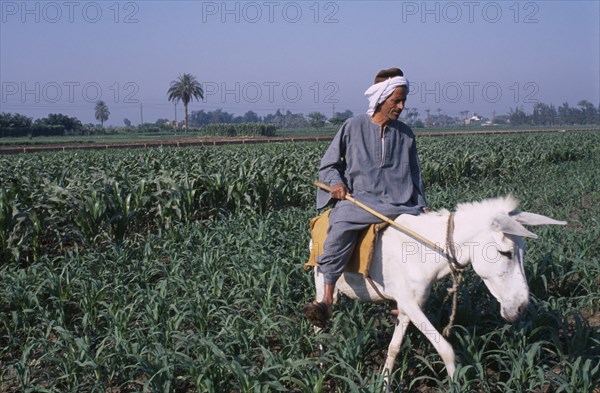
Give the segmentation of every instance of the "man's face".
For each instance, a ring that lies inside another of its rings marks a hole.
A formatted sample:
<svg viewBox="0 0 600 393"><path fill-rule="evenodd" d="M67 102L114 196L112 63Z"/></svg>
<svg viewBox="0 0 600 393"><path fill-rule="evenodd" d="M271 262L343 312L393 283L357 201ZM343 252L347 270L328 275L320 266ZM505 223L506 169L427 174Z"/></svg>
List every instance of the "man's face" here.
<svg viewBox="0 0 600 393"><path fill-rule="evenodd" d="M378 111L389 120L397 120L405 106L405 102L407 98L407 90L405 86L400 86L394 90L392 94L381 104Z"/></svg>

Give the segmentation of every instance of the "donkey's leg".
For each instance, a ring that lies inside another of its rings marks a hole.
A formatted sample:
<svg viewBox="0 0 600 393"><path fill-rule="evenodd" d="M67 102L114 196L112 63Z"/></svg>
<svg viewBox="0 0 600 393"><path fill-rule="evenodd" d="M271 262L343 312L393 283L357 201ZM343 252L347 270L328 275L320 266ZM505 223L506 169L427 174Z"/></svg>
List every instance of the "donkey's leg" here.
<svg viewBox="0 0 600 393"><path fill-rule="evenodd" d="M424 334L431 343L442 358L445 364L448 373L451 380L453 378L456 367L455 366L455 354L452 347L436 329L431 323L418 305L405 305L403 308L413 324Z"/></svg>
<svg viewBox="0 0 600 393"><path fill-rule="evenodd" d="M323 298L324 294L324 280L323 276L319 271L316 266L313 270L315 285L315 289L316 293L315 298L317 302L321 302ZM316 326L312 326L315 332L316 333L321 332L322 328ZM321 343L319 343L319 351L321 355L324 353L324 349Z"/></svg>
<svg viewBox="0 0 600 393"><path fill-rule="evenodd" d="M387 357L382 373L384 377L386 386L389 391L390 388L390 377L393 371L395 360L398 354L406 332L407 328L410 323L410 319L406 314L400 313L398 316L398 322L395 327L392 338L388 347Z"/></svg>
<svg viewBox="0 0 600 393"><path fill-rule="evenodd" d="M313 273L314 271L314 278L315 284L316 294L315 298L317 302L321 302L323 300L324 292L324 276L320 273L318 268L314 268ZM325 350L323 343L319 341L318 346L320 357L324 356ZM323 329L314 325L313 327L315 334L320 332ZM338 292L337 287L334 293L334 303L336 303L338 298ZM325 367L325 364L322 362L320 362L321 369Z"/></svg>

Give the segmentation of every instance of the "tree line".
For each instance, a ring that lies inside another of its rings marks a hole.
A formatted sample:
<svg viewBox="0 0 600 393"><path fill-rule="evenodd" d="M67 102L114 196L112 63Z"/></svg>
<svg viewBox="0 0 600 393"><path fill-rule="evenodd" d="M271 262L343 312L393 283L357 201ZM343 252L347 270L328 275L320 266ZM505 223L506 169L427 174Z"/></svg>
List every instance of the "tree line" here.
<svg viewBox="0 0 600 393"><path fill-rule="evenodd" d="M102 126L110 113L106 104L96 106L96 118L102 123L98 124L84 124L77 118L58 113L34 120L30 117L20 114L0 113L0 137L20 137L76 135L91 135L124 132L139 133L172 132L186 125L184 121L175 125L168 119L159 119L154 122L133 126L127 118L123 120L124 126L106 129ZM251 110L242 115L236 115L220 109L210 111L192 111L189 117L188 125L195 129L214 124L232 124L257 123L273 125L278 129L320 128L328 124L338 126L353 115L352 111L337 112L330 118L319 112L312 112L307 115L278 110L273 113L261 116ZM494 116L491 120L480 116L480 121L472 124L478 125L487 120L488 124L518 126L551 126L596 125L600 124L600 106L596 107L587 100L581 100L575 108L566 102L557 108L551 104L535 103L532 113L528 113L521 107L511 108L509 114ZM408 108L403 112L401 120L415 128L464 126L469 111L461 111L461 117L450 117L438 109L436 114L427 109L422 120L417 108Z"/></svg>
<svg viewBox="0 0 600 393"><path fill-rule="evenodd" d="M572 107L566 102L557 108L553 104L538 103L534 104L533 111L531 114L526 114L522 107L511 109L508 118L512 125L540 125L544 126L565 125L589 125L600 124L600 106L596 108L593 104L586 100L581 100L576 107Z"/></svg>

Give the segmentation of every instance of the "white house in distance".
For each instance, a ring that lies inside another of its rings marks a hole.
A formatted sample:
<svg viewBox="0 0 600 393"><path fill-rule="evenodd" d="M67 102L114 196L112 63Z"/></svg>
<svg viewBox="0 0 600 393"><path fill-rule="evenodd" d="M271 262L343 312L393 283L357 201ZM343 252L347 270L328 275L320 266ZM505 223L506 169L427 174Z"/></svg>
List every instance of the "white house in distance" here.
<svg viewBox="0 0 600 393"><path fill-rule="evenodd" d="M483 118L479 116L475 113L472 113L474 114L470 117L465 119L464 122L465 125L477 124L481 124L481 123L483 120Z"/></svg>
<svg viewBox="0 0 600 393"><path fill-rule="evenodd" d="M493 125L493 121L488 119L483 116L480 116L475 113L470 117L465 119L464 122L465 125L479 125L488 126Z"/></svg>

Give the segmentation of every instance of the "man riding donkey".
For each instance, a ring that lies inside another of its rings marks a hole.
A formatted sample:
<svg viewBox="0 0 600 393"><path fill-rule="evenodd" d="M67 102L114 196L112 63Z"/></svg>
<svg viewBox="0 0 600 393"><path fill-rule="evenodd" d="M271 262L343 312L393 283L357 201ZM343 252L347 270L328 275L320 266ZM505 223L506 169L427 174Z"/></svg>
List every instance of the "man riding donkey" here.
<svg viewBox="0 0 600 393"><path fill-rule="evenodd" d="M372 86L365 91L369 104L368 113L350 118L341 127L322 158L318 174L319 181L330 187L330 192L319 189L317 193L317 208L321 209L330 204L334 205L329 216L329 225L323 253L317 259L318 267L324 278L324 295L321 302L315 301L306 304L303 309L304 316L315 326L325 327L332 314L335 284L351 258L359 233L371 224L380 223L380 219L344 198L348 195L392 219L401 214L417 215L428 211L414 135L411 129L398 119L405 105L409 88L409 83L399 68L392 68L378 72Z"/></svg>

